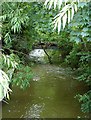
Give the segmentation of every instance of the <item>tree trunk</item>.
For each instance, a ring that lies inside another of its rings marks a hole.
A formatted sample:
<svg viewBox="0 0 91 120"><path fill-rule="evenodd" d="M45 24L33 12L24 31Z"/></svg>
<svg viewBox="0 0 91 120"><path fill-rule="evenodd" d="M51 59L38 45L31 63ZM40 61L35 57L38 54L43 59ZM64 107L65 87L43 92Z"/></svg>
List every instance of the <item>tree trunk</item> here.
<svg viewBox="0 0 91 120"><path fill-rule="evenodd" d="M47 56L50 64L52 64L52 62L51 58L48 54L46 50L43 48L42 48Z"/></svg>
<svg viewBox="0 0 91 120"><path fill-rule="evenodd" d="M52 62L51 58L45 49L41 44L41 40L40 43L42 49L43 49L48 58L49 63L52 64Z"/></svg>

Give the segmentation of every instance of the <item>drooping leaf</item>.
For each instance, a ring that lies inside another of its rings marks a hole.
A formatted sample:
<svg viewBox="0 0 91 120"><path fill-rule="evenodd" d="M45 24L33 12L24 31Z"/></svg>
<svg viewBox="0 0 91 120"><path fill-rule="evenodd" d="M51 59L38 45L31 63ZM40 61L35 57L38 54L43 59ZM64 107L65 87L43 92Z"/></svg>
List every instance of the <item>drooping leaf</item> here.
<svg viewBox="0 0 91 120"><path fill-rule="evenodd" d="M77 6L78 5L74 4L74 8L77 13Z"/></svg>
<svg viewBox="0 0 91 120"><path fill-rule="evenodd" d="M61 19L59 19L58 24L58 35L61 29Z"/></svg>
<svg viewBox="0 0 91 120"><path fill-rule="evenodd" d="M70 21L70 10L68 10L68 24Z"/></svg>
<svg viewBox="0 0 91 120"><path fill-rule="evenodd" d="M71 14L72 12L71 19L72 21L74 14L74 9L72 5L72 10Z"/></svg>
<svg viewBox="0 0 91 120"><path fill-rule="evenodd" d="M64 14L63 19L62 17L63 21L63 29L64 29L66 24L67 18L67 14Z"/></svg>
<svg viewBox="0 0 91 120"><path fill-rule="evenodd" d="M60 8L62 4L62 0L59 0L58 3L58 7L60 10Z"/></svg>
<svg viewBox="0 0 91 120"><path fill-rule="evenodd" d="M49 6L49 10L51 8L54 0L50 0ZM55 2L56 2L56 1L55 0Z"/></svg>

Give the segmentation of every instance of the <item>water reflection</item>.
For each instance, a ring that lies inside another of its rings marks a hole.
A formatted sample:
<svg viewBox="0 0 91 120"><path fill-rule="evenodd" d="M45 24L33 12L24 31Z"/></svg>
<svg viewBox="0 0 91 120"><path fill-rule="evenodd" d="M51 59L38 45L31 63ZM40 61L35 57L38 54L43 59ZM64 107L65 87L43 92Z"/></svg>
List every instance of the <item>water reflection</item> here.
<svg viewBox="0 0 91 120"><path fill-rule="evenodd" d="M11 96L11 100L9 101L9 105L3 104L3 118L17 118L15 117L22 118L77 118L77 116L85 117L84 116L86 115L82 113L80 109L80 105L76 99L74 99L74 96L80 92L81 93L83 93L85 90L84 86L81 82L81 84L77 81L73 79L75 77L71 74L73 73L67 68L60 68L59 66L51 65L38 65L32 68L35 73L35 76L31 82L30 87L24 91L16 87L13 87L13 93Z"/></svg>

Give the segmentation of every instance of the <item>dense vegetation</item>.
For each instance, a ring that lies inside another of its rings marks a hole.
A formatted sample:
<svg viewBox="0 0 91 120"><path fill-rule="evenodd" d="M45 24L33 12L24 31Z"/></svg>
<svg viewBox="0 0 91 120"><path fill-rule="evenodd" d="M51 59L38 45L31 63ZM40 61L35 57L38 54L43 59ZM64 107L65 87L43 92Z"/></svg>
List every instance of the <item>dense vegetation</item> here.
<svg viewBox="0 0 91 120"><path fill-rule="evenodd" d="M77 71L77 80L82 81L88 86L88 88L87 92L82 95L79 94L75 96L81 103L81 110L84 112L91 112L91 89L90 91L91 83L91 35L90 37L91 32L90 28L91 26L90 21L91 17L90 8L90 3L80 3L79 6L78 11L75 15L73 20L72 20L68 26L67 24L64 30L63 28L59 34L55 30L54 32L52 24L53 17L57 14L58 10L54 9L50 10L44 8L43 3L3 3L2 6L2 16L0 16L0 21L2 21L2 53L0 56L3 59L0 59L0 68L9 76L11 85L15 84L21 86L19 87L24 88L30 85L30 81L33 75L31 68L32 63L29 58L29 53L32 49L32 45L41 41L42 42L53 42L58 44L59 52L49 53L52 61L54 62L52 63L58 62L58 64L66 64L66 65L71 67L72 69ZM59 59L56 62L55 59Z"/></svg>

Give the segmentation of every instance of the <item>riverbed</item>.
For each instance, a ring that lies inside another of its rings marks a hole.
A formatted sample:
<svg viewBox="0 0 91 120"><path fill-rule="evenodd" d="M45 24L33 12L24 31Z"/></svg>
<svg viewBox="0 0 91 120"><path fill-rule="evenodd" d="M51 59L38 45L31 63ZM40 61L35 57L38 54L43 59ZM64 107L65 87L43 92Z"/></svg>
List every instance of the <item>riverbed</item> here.
<svg viewBox="0 0 91 120"><path fill-rule="evenodd" d="M81 112L80 105L80 104L77 99L74 98L75 95L79 93L84 93L85 89L84 85L83 84L78 82L75 78L72 71L68 68L64 68L60 66L56 65L50 65L48 64L42 65L38 64L40 65L35 65L32 69L34 73L34 77L31 81L30 83L30 87L25 90L23 90L15 86L12 87L13 92L10 97L10 100L7 102L10 104L3 103L2 112L3 110L2 114L3 118L76 118L80 116L81 117L85 117L85 114Z"/></svg>

